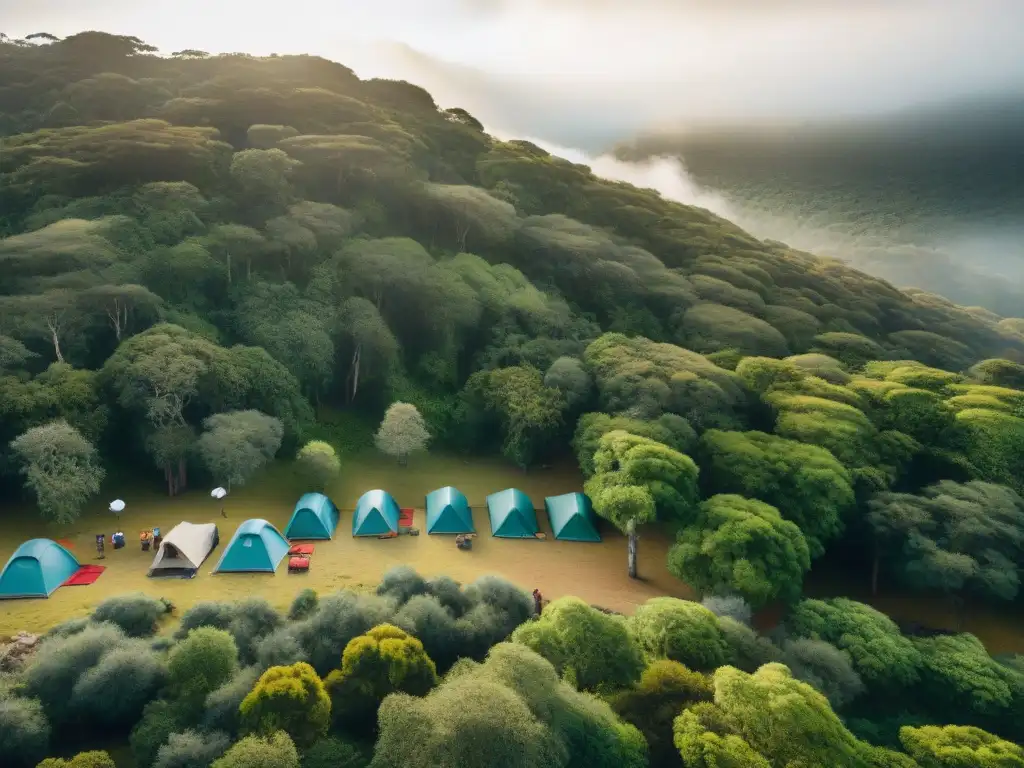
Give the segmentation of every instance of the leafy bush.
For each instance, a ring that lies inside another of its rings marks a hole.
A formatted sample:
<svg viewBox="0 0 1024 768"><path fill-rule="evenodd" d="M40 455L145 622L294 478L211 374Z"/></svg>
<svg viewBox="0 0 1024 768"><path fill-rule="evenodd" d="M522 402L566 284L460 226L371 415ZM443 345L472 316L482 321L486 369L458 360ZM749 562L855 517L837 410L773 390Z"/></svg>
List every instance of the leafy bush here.
<svg viewBox="0 0 1024 768"><path fill-rule="evenodd" d="M159 619L168 612L168 603L141 593L111 597L101 602L91 616L93 622L107 622L117 625L130 637L149 637L156 632Z"/></svg>
<svg viewBox="0 0 1024 768"><path fill-rule="evenodd" d="M424 695L438 683L435 664L426 653L421 642L397 627L383 623L349 642L343 654L340 668L331 672L325 680L325 688L331 699L331 709L336 723L358 733L373 729L379 704L388 695L397 691L419 696Z"/></svg>
<svg viewBox="0 0 1024 768"><path fill-rule="evenodd" d="M633 724L644 736L648 745L651 766L678 765L678 752L673 743L673 720L682 709L697 702L710 701L714 695L710 680L701 674L693 672L677 662L659 659L646 668L638 685L632 690L618 694L610 700L613 709L624 721Z"/></svg>
<svg viewBox="0 0 1024 768"><path fill-rule="evenodd" d="M88 751L80 753L69 759L55 758L47 758L38 764L37 768L117 768L113 760L106 751Z"/></svg>
<svg viewBox="0 0 1024 768"><path fill-rule="evenodd" d="M269 737L246 736L229 748L226 753L212 763L210 768L300 768L299 757L294 744L285 732L278 732Z"/></svg>
<svg viewBox="0 0 1024 768"><path fill-rule="evenodd" d="M768 638L758 633L750 627L729 617L721 617L718 622L727 647L726 663L751 674L764 664L782 661L782 651Z"/></svg>
<svg viewBox="0 0 1024 768"><path fill-rule="evenodd" d="M50 727L43 712L42 704L35 700L18 697L0 698L0 764L9 768L30 768L46 756L50 737Z"/></svg>
<svg viewBox="0 0 1024 768"><path fill-rule="evenodd" d="M388 620L394 611L394 604L392 600L375 596L360 595L350 591L343 591L321 599L316 612L307 619L296 623L288 628L303 649L310 663L319 675L325 676L337 666L346 645L351 639Z"/></svg>
<svg viewBox="0 0 1024 768"><path fill-rule="evenodd" d="M225 631L209 627L200 627L190 632L170 653L168 664L169 680L172 694L183 701L185 705L194 708L201 707L207 696L213 691L230 680L238 669L238 651L233 637Z"/></svg>
<svg viewBox="0 0 1024 768"><path fill-rule="evenodd" d="M193 629L203 626L226 630L234 637L238 650L240 661L244 664L252 664L256 659L256 647L260 640L282 626L283 620L280 614L263 598L250 598L236 603L213 601L198 603L185 613L175 634L178 639L184 638Z"/></svg>
<svg viewBox="0 0 1024 768"><path fill-rule="evenodd" d="M299 641L290 627L282 627L269 635L259 640L256 645L256 666L263 671L273 666L287 666L302 661L308 661L306 654Z"/></svg>
<svg viewBox="0 0 1024 768"><path fill-rule="evenodd" d="M176 639L183 639L194 629L201 627L212 627L225 630L229 628L236 614L236 605L232 603L216 601L204 601L196 604L186 611L181 618L178 628L175 633Z"/></svg>
<svg viewBox="0 0 1024 768"><path fill-rule="evenodd" d="M90 627L77 634L66 637L53 637L42 642L25 673L26 692L29 696L39 699L52 726L61 726L68 722L71 712L70 708L74 687L84 673L99 662L106 653L123 645L127 641L123 632L117 625L103 624Z"/></svg>
<svg viewBox="0 0 1024 768"><path fill-rule="evenodd" d="M369 761L365 755L356 747L335 737L328 737L319 740L308 749L301 757L301 768L367 768Z"/></svg>
<svg viewBox="0 0 1024 768"><path fill-rule="evenodd" d="M848 654L821 640L808 639L786 640L782 645L782 660L790 669L794 677L808 683L824 694L835 709L840 709L852 702L864 689L864 685L854 669Z"/></svg>
<svg viewBox="0 0 1024 768"><path fill-rule="evenodd" d="M86 670L74 685L69 705L81 723L90 723L127 731L138 721L146 704L153 699L166 682L167 674L165 663L144 643L136 641L118 647L105 654L96 665Z"/></svg>
<svg viewBox="0 0 1024 768"><path fill-rule="evenodd" d="M545 658L580 689L593 691L612 690L630 686L638 680L644 666L643 656L640 648L621 617L607 615L593 608L579 598L565 597L552 602L537 621L524 623L512 633L511 640L527 646Z"/></svg>
<svg viewBox="0 0 1024 768"><path fill-rule="evenodd" d="M652 598L639 606L629 622L641 646L652 656L674 660L696 670L713 670L724 663L728 649L717 618L712 612L697 603L666 597Z"/></svg>
<svg viewBox="0 0 1024 768"><path fill-rule="evenodd" d="M236 603L234 617L228 629L235 639L241 661L247 665L256 661L255 653L258 642L283 624L283 620L280 614L263 598L250 598Z"/></svg>
<svg viewBox="0 0 1024 768"><path fill-rule="evenodd" d="M316 591L310 588L305 588L294 599L289 609L288 616L289 620L300 620L306 618L315 611L318 604L319 599Z"/></svg>
<svg viewBox="0 0 1024 768"><path fill-rule="evenodd" d="M163 700L155 700L146 705L141 718L132 730L129 741L132 753L138 768L148 768L153 765L162 746L167 743L170 735L183 727L188 713L171 703Z"/></svg>
<svg viewBox="0 0 1024 768"><path fill-rule="evenodd" d="M430 592L427 581L409 566L402 565L394 567L385 572L375 592L380 596L393 598L398 605L402 605L414 596L428 594Z"/></svg>
<svg viewBox="0 0 1024 768"><path fill-rule="evenodd" d="M81 632L91 624L89 618L73 618L64 621L51 628L44 636L44 638L59 637L67 637Z"/></svg>
<svg viewBox="0 0 1024 768"><path fill-rule="evenodd" d="M253 688L262 671L255 667L250 667L241 670L229 681L215 690L207 697L203 717L203 726L209 730L220 730L235 736L240 728L240 715L239 710L241 703Z"/></svg>
<svg viewBox="0 0 1024 768"><path fill-rule="evenodd" d="M153 768L207 768L215 760L225 753L231 744L227 735L221 732L201 733L190 730L180 733L172 733L166 743L160 747Z"/></svg>
<svg viewBox="0 0 1024 768"><path fill-rule="evenodd" d="M716 596L712 595L704 598L700 603L706 608L720 618L727 617L745 625L749 625L752 617L752 610L749 604L740 596Z"/></svg>
<svg viewBox="0 0 1024 768"><path fill-rule="evenodd" d="M299 746L310 746L318 739L326 735L331 719L331 701L326 692L322 681L310 665L301 662L288 667L273 667L263 673L252 690L240 704L241 726L244 732L268 735L280 730L285 731Z"/></svg>

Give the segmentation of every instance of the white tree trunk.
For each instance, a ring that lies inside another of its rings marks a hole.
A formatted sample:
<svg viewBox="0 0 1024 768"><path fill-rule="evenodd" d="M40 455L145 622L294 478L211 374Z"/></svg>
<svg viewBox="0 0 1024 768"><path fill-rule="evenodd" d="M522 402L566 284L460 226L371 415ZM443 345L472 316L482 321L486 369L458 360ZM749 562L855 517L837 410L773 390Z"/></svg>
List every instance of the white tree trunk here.
<svg viewBox="0 0 1024 768"><path fill-rule="evenodd" d="M60 322L59 317L55 314L48 317L46 322L48 330L50 331L52 343L54 347L57 362L64 363L65 361L62 354L59 337L60 329Z"/></svg>
<svg viewBox="0 0 1024 768"><path fill-rule="evenodd" d="M630 521L627 531L628 565L628 574L630 578L637 579L637 563L638 537L635 521Z"/></svg>

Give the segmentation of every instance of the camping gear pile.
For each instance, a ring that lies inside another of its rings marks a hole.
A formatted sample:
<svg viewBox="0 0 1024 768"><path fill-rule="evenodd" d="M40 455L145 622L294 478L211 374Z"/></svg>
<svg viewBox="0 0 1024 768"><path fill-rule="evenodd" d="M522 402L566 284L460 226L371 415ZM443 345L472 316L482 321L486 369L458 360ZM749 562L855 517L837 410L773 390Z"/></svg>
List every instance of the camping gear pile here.
<svg viewBox="0 0 1024 768"><path fill-rule="evenodd" d="M415 510L411 508L401 508L400 511L398 525L398 534L419 536L419 529L413 526Z"/></svg>
<svg viewBox="0 0 1024 768"><path fill-rule="evenodd" d="M315 545L311 543L300 543L292 545L289 549L288 573L303 573L308 572L311 564L311 558L315 550Z"/></svg>

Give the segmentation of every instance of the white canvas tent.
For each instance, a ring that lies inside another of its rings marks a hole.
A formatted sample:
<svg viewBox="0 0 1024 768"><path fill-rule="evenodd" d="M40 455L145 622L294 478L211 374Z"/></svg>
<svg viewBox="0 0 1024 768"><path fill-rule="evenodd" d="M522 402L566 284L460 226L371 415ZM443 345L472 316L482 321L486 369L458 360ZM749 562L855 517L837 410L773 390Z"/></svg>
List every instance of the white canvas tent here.
<svg viewBox="0 0 1024 768"><path fill-rule="evenodd" d="M220 540L216 524L193 524L186 522L180 522L163 538L147 576L171 576L184 577L192 577Z"/></svg>

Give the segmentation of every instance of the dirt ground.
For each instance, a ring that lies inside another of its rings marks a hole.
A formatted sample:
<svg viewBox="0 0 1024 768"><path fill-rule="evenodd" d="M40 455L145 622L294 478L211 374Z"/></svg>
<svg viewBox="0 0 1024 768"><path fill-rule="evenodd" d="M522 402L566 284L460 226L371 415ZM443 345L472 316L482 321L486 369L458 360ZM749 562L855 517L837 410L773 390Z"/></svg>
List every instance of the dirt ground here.
<svg viewBox="0 0 1024 768"><path fill-rule="evenodd" d="M498 574L529 590L538 587L547 598L570 594L608 608L629 613L638 604L655 595L693 596L687 587L669 574L664 564L670 541L656 530L640 539L640 580L629 580L626 571L626 542L611 526L601 524L602 543L559 542L553 539L544 508L544 497L582 489L582 478L571 464L523 473L499 461L475 460L471 465L460 459L440 456L415 457L406 468L373 456L346 461L341 480L328 491L343 512L334 541L318 542L308 574L289 574L283 561L276 574L211 574L235 528L247 518L264 518L283 530L304 487L287 466L277 466L250 486L232 492L225 501L226 520L220 516L220 503L210 498L208 489L196 489L173 500L160 495L160 488L112 489L73 525L64 527L41 524L34 510L5 510L0 525L0 563L5 562L21 542L34 536L65 540L81 563L101 563L108 568L94 585L59 588L49 599L11 600L0 603L0 636L24 629L39 632L73 616L85 616L106 597L137 591L172 600L180 613L200 600L233 600L257 594L283 609L301 589L309 586L323 594L345 587L371 588L389 568L406 563L425 576L446 575L466 583L484 574ZM137 531L158 525L165 534L182 519L193 523L212 522L219 525L221 543L192 580L146 578L154 552L141 552ZM392 492L400 506L417 508L414 524L422 534L387 540L351 537L352 510L362 492L379 487ZM426 535L423 507L426 493L450 483L464 492L472 506L478 535L470 552L456 549L453 536ZM484 501L487 495L510 486L519 487L533 499L546 540L513 540L492 538ZM96 560L95 534L110 534L118 528L124 531L129 545L116 552L107 544L105 561ZM115 496L128 504L119 520L105 508Z"/></svg>
<svg viewBox="0 0 1024 768"><path fill-rule="evenodd" d="M276 574L211 574L234 530L247 518L265 518L283 530L299 497L307 489L288 464L275 465L249 486L234 490L225 501L226 520L220 517L220 503L210 498L208 487L197 488L175 499L168 499L157 481L148 483L111 481L101 496L75 524L63 527L42 523L35 508L0 508L0 563L5 563L20 543L35 536L66 540L81 563L96 563L95 534L124 530L129 544L121 551L106 547L105 572L94 585L60 588L48 599L0 601L0 636L24 630L40 632L71 617L88 615L99 602L110 596L140 591L172 600L180 613L197 602L215 599L231 600L257 595L284 609L304 586L324 594L346 587L372 589L387 569L406 563L425 576L446 575L466 583L485 574L501 575L529 591L538 587L549 600L569 593L597 605L627 613L652 596L665 595L693 598L692 590L669 574L664 563L671 540L657 527L643 532L639 548L640 581L627 578L625 539L609 525L599 520L602 543L555 542L544 509L543 497L582 489L582 477L572 461L524 473L497 459L464 459L439 455L415 456L407 467L401 467L376 454L344 458L342 476L328 491L343 513L334 541L318 542L308 574L289 574L283 561ZM218 523L222 542L192 580L150 579L145 576L155 553L140 551L138 530L159 526L165 534L182 521ZM808 576L806 594L817 597L843 595L869 603L896 619L952 629L956 622L948 601L891 590L873 598L857 574L829 572L822 567ZM352 511L361 493L374 488L387 489L401 506L417 508L414 524L422 534L387 540L351 537ZM471 551L458 551L451 536L426 536L423 507L425 494L448 483L462 490L473 507L478 536ZM487 494L517 486L532 498L547 540L493 539L484 505ZM1024 653L1024 616L1013 610L970 605L961 629L979 636L991 653ZM128 505L119 520L106 509L112 499L121 497Z"/></svg>

